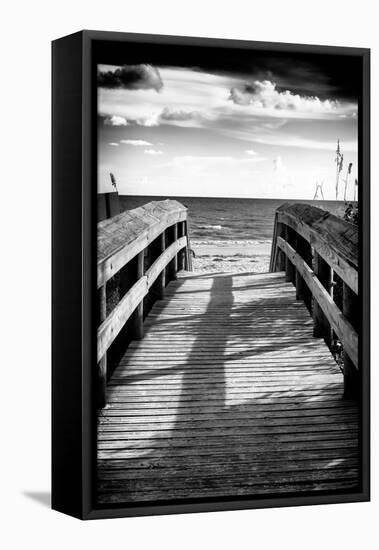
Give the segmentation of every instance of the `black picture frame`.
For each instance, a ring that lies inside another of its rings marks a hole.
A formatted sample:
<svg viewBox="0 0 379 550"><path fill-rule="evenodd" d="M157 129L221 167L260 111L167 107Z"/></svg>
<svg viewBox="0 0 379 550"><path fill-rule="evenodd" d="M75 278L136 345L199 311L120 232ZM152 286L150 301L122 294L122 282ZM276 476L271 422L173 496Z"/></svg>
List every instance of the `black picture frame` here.
<svg viewBox="0 0 379 550"><path fill-rule="evenodd" d="M185 37L161 36L85 30L56 40L52 43L52 164L52 245L52 322L52 508L81 519L90 519L244 509L367 501L370 497L370 227L370 53L369 49ZM96 189L94 185L96 166L95 88L93 84L94 45L105 41L116 44L132 42L155 44L220 47L291 52L337 54L361 57L362 63L362 91L359 109L359 164L361 187L360 206L361 210L359 231L360 245L360 271L359 278L363 307L360 347L360 363L362 367L361 454L362 482L361 491L339 494L316 494L309 496L286 496L271 498L240 498L202 502L161 503L144 505L96 507L93 496L95 471L94 456L95 443L94 360L96 351L94 317L96 298L94 279L96 256Z"/></svg>

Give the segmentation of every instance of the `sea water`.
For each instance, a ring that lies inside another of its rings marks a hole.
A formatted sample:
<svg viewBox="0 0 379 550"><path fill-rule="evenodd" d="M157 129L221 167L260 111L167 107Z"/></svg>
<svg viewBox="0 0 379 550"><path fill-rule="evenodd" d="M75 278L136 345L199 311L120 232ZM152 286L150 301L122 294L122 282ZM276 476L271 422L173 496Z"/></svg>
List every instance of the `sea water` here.
<svg viewBox="0 0 379 550"><path fill-rule="evenodd" d="M169 198L177 200L188 208L188 220L191 238L194 241L207 243L221 241L237 242L244 241L263 241L272 240L275 212L280 205L286 202L301 202L313 205L340 216L344 215L345 205L343 201L317 201L273 199L206 198L194 197L120 196L121 210L130 210L151 201L162 200Z"/></svg>

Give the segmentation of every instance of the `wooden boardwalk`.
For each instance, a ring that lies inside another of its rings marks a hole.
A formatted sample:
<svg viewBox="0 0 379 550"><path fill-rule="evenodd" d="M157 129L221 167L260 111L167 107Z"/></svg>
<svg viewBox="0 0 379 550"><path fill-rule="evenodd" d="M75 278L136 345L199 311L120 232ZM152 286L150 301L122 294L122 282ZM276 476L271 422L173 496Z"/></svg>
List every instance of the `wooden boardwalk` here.
<svg viewBox="0 0 379 550"><path fill-rule="evenodd" d="M296 300L295 289L282 272L257 275L245 273L185 274L167 286L165 299L155 303L145 322L145 338L132 343L110 380L108 387L108 404L98 415L98 503L112 503L214 497L233 495L266 496L275 494L354 489L358 487L358 426L356 402L343 400L343 376L322 339L313 337L313 322L303 302Z"/></svg>

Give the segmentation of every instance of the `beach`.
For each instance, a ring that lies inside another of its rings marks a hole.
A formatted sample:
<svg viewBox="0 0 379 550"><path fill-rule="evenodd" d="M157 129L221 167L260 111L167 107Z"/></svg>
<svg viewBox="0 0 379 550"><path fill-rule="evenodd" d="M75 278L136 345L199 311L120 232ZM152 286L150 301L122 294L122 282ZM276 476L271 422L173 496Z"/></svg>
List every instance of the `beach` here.
<svg viewBox="0 0 379 550"><path fill-rule="evenodd" d="M193 267L196 272L210 273L221 272L242 272L246 271L256 273L261 273L269 271L269 265L271 249L271 240L247 241L211 241L191 240L191 248L194 252L193 263Z"/></svg>

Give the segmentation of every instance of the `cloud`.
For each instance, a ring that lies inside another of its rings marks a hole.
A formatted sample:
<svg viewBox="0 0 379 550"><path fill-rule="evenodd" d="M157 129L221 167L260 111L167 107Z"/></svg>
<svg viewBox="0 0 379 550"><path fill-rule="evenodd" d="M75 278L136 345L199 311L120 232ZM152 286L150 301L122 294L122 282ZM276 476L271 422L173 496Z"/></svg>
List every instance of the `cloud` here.
<svg viewBox="0 0 379 550"><path fill-rule="evenodd" d="M278 91L275 83L268 80L259 81L257 80L251 84L245 84L231 88L229 98L234 104L242 106L250 106L257 109L274 109L280 111L297 111L305 113L322 114L335 114L341 110L341 103L337 100L333 100L329 99L321 100L316 96L303 96L295 94L288 90L282 91Z"/></svg>
<svg viewBox="0 0 379 550"><path fill-rule="evenodd" d="M145 155L146 154L153 155L162 155L163 153L162 151L158 150L150 149L146 149L148 150L144 150Z"/></svg>
<svg viewBox="0 0 379 550"><path fill-rule="evenodd" d="M128 125L127 121L124 117L116 115L111 115L113 116L109 116L105 117L104 121L104 125L109 126L126 126Z"/></svg>
<svg viewBox="0 0 379 550"><path fill-rule="evenodd" d="M141 117L135 120L135 123L141 126L150 127L158 126L160 123L160 113L158 112L154 112L142 117Z"/></svg>
<svg viewBox="0 0 379 550"><path fill-rule="evenodd" d="M245 153L249 155L253 156L257 154L256 151L249 149L251 150L246 150Z"/></svg>
<svg viewBox="0 0 379 550"><path fill-rule="evenodd" d="M114 142L110 142L109 145L111 146L118 147L119 145L119 144Z"/></svg>
<svg viewBox="0 0 379 550"><path fill-rule="evenodd" d="M250 140L260 144L284 147L294 147L306 149L322 150L334 152L336 148L336 141L326 141L316 140L285 134L277 134L279 135L261 136L252 137ZM345 141L343 144L343 151L351 153L357 153L358 143L355 141Z"/></svg>
<svg viewBox="0 0 379 550"><path fill-rule="evenodd" d="M178 126L193 126L198 127L202 125L201 123L206 120L212 118L208 115L199 111L192 111L177 109L171 109L166 107L162 110L158 110L146 114L146 116L138 118L133 121L138 125L149 127L158 126L162 124L170 124Z"/></svg>
<svg viewBox="0 0 379 550"><path fill-rule="evenodd" d="M153 144L147 141L136 139L138 140L130 139L124 139L120 140L120 143L133 146L135 147L142 146L152 146Z"/></svg>
<svg viewBox="0 0 379 550"><path fill-rule="evenodd" d="M100 87L98 98L99 112L109 115L120 115L124 117L131 123L146 127L151 127L163 124L185 127L205 127L218 117L217 108L226 108L230 110L231 104L227 100L231 86L240 84L240 79L227 78L200 72L191 69L175 68L163 68L159 67L158 70L164 85L159 94L153 89L147 89L142 93L137 89L110 88ZM119 67L99 65L99 71L115 72Z"/></svg>
<svg viewBox="0 0 379 550"><path fill-rule="evenodd" d="M183 121L192 120L201 117L201 113L197 111L175 110L170 109L166 107L162 112L160 116L161 119L167 121Z"/></svg>
<svg viewBox="0 0 379 550"><path fill-rule="evenodd" d="M220 167L247 166L260 162L265 161L266 157L243 158L230 156L226 155L222 156L212 156L180 155L174 157L169 161L160 165L159 168L178 168L188 170L188 169L195 170L200 170L211 167L213 168Z"/></svg>
<svg viewBox="0 0 379 550"><path fill-rule="evenodd" d="M139 65L125 65L114 70L102 71L98 71L98 86L102 88L140 90L145 90L152 89L158 92L163 88L163 81L157 68L147 64L141 64Z"/></svg>

